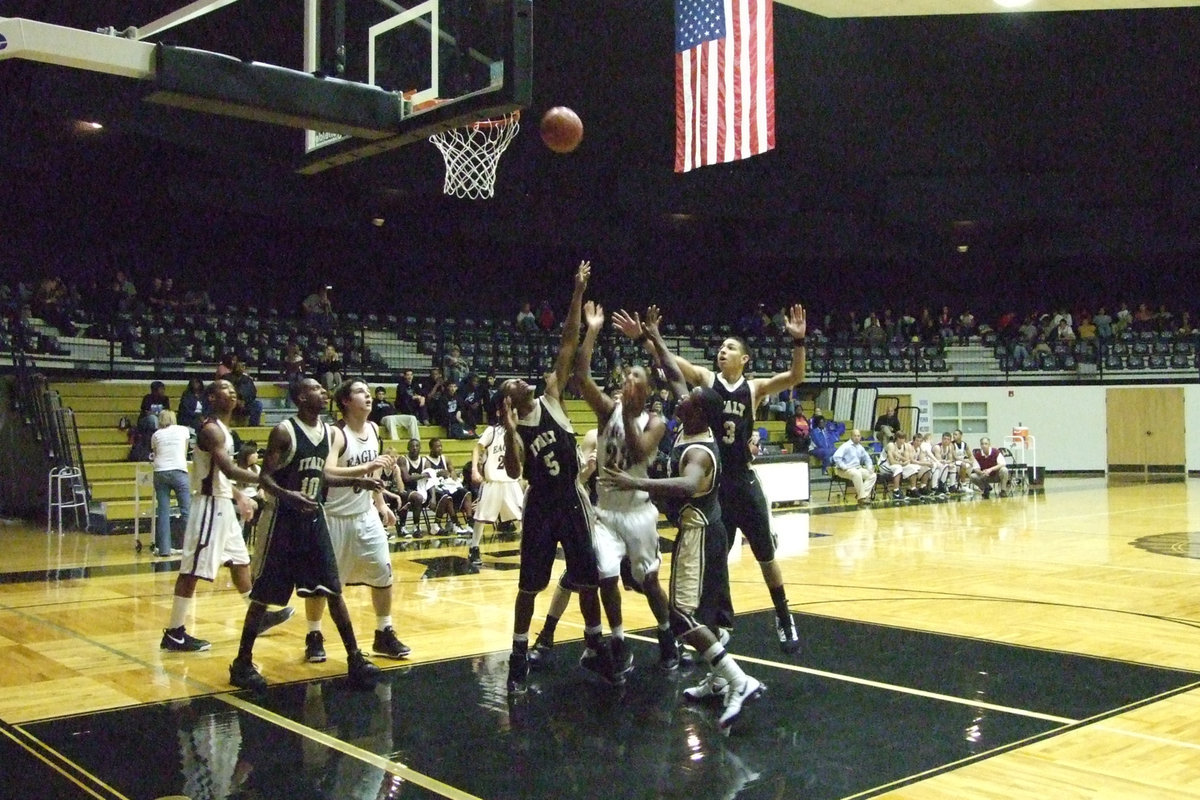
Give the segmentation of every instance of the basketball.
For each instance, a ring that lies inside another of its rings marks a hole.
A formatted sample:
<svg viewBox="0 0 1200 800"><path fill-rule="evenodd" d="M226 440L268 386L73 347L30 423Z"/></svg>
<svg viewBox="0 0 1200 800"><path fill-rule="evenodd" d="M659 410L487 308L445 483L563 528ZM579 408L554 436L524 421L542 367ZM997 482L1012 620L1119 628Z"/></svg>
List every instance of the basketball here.
<svg viewBox="0 0 1200 800"><path fill-rule="evenodd" d="M551 150L557 153L568 153L574 151L579 145L583 137L583 125L578 115L570 108L560 106L549 109L543 116L540 123L540 134L546 146Z"/></svg>

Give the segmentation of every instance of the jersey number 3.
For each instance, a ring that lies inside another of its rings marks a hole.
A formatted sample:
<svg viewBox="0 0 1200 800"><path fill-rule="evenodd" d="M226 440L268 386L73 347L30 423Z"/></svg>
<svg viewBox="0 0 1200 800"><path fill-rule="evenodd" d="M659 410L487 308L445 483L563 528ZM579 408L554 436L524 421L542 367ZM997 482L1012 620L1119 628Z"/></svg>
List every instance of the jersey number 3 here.
<svg viewBox="0 0 1200 800"><path fill-rule="evenodd" d="M724 435L722 441L725 445L730 445L734 444L736 436L736 423L731 420L726 420L723 424Z"/></svg>

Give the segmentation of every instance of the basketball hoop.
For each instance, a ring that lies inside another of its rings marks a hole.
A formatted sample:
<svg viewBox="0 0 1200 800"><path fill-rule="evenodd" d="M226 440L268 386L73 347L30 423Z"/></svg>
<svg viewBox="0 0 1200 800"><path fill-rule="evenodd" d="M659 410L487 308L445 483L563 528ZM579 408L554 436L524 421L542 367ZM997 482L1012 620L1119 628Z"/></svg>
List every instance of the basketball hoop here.
<svg viewBox="0 0 1200 800"><path fill-rule="evenodd" d="M442 154L446 165L444 193L462 198L487 199L493 196L495 177L499 159L519 130L519 110L499 118L476 121L465 127L448 130L430 136L430 141L436 145Z"/></svg>

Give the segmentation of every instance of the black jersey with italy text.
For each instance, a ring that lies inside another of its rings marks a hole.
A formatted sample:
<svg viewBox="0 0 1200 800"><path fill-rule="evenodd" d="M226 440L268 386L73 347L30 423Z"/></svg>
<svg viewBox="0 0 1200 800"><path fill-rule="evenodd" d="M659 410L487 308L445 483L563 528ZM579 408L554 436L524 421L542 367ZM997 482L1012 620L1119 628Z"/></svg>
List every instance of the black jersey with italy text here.
<svg viewBox="0 0 1200 800"><path fill-rule="evenodd" d="M576 490L576 482L579 472L578 451L575 432L560 405L554 398L543 396L538 398L531 413L518 422L517 431L524 445L524 475L529 484L531 493L554 493L573 494Z"/></svg>
<svg viewBox="0 0 1200 800"><path fill-rule="evenodd" d="M721 429L714 431L720 451L722 468L730 472L744 472L750 468L750 452L749 445L754 419L750 382L743 376L731 384L727 384L719 373L715 378L712 388L717 392L723 403Z"/></svg>
<svg viewBox="0 0 1200 800"><path fill-rule="evenodd" d="M714 476L708 491L703 494L684 499L672 499L668 512L668 517L677 521L685 510L690 509L699 514L706 522L711 523L721 519L721 511L718 495L718 489L722 466L720 450L716 442L706 436L691 438L681 435L672 448L669 463L670 477L679 477L682 461L687 451L693 448L701 448L707 450L714 460Z"/></svg>
<svg viewBox="0 0 1200 800"><path fill-rule="evenodd" d="M329 428L322 421L316 428L310 428L295 418L287 420L293 439L292 454L285 464L275 471L273 477L280 487L287 490L298 491L311 499L321 501L324 487L324 470L330 449Z"/></svg>

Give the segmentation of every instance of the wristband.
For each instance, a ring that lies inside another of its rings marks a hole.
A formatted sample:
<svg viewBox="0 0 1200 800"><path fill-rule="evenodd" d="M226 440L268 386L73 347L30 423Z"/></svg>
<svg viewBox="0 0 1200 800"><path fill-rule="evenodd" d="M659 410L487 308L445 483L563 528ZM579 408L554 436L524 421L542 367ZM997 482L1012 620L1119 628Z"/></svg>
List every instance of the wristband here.
<svg viewBox="0 0 1200 800"><path fill-rule="evenodd" d="M648 335L644 332L634 339L634 343L640 345L645 343L648 339Z"/></svg>
<svg viewBox="0 0 1200 800"><path fill-rule="evenodd" d="M793 338L793 347L806 347L806 337Z"/></svg>

